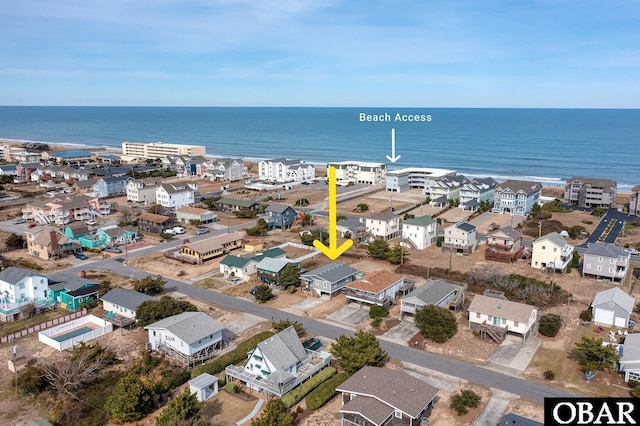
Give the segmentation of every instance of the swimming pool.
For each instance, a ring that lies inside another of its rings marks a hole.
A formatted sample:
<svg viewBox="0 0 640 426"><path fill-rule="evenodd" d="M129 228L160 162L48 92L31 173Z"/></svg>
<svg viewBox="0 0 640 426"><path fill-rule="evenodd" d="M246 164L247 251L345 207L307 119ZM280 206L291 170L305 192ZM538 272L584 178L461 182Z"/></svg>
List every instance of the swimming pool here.
<svg viewBox="0 0 640 426"><path fill-rule="evenodd" d="M53 339L58 342L62 342L66 340L68 340L81 335L87 332L89 332L93 330L93 328L87 326L83 326L85 327L78 328L69 332L56 336L50 337Z"/></svg>

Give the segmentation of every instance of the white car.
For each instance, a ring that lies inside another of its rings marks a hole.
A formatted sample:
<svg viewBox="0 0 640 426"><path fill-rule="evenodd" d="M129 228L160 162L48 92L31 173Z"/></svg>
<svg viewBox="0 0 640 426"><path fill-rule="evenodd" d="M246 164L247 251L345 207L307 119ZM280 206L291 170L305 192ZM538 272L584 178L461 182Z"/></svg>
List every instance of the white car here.
<svg viewBox="0 0 640 426"><path fill-rule="evenodd" d="M98 225L96 221L92 220L85 221L86 225L91 226L96 226Z"/></svg>
<svg viewBox="0 0 640 426"><path fill-rule="evenodd" d="M184 234L185 232L184 228L182 227L174 227L173 229L173 233L176 235Z"/></svg>

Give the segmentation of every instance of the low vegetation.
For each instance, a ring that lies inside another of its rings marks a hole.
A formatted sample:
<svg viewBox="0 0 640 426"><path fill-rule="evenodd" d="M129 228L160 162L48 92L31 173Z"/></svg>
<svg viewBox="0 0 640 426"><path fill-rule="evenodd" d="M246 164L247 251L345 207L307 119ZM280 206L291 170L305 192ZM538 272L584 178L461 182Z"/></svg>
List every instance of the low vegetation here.
<svg viewBox="0 0 640 426"><path fill-rule="evenodd" d="M261 415L253 419L251 423L252 426L289 426L293 424L293 416L289 413L287 409L279 398L272 398L267 404Z"/></svg>
<svg viewBox="0 0 640 426"><path fill-rule="evenodd" d="M609 345L603 346L603 339L591 338L583 336L580 342L576 343L576 346L573 351L573 356L577 358L578 362L584 371L594 371L598 370L611 371L615 370L616 363L619 359L615 346Z"/></svg>
<svg viewBox="0 0 640 426"><path fill-rule="evenodd" d="M543 335L549 337L555 337L558 333L562 325L562 320L560 316L556 314L544 314L540 319L539 328L539 332Z"/></svg>
<svg viewBox="0 0 640 426"><path fill-rule="evenodd" d="M288 319L284 319L279 321L272 321L272 327L276 333L277 333L290 327L293 326L298 336L299 337L303 337L306 333L306 331L301 323L297 321L292 321Z"/></svg>
<svg viewBox="0 0 640 426"><path fill-rule="evenodd" d="M456 317L450 310L434 305L427 305L416 311L415 318L415 322L423 336L437 343L444 343L456 334L458 327Z"/></svg>
<svg viewBox="0 0 640 426"><path fill-rule="evenodd" d="M468 413L468 408L473 408L478 407L481 401L481 397L473 391L469 390L462 390L461 392L456 394L452 395L450 405L457 413L460 416Z"/></svg>
<svg viewBox="0 0 640 426"><path fill-rule="evenodd" d="M264 303L274 298L275 297L270 286L265 284L259 284L257 288L253 295L255 299L258 303Z"/></svg>
<svg viewBox="0 0 640 426"><path fill-rule="evenodd" d="M286 394L282 397L282 401L286 408L291 408L322 383L329 379L337 373L336 369L332 367L326 367L316 375L299 386Z"/></svg>
<svg viewBox="0 0 640 426"><path fill-rule="evenodd" d="M141 327L148 325L166 318L186 312L197 312L197 307L188 301L178 300L168 296L164 296L159 300L150 300L142 302L138 307L136 311L136 317L138 325Z"/></svg>
<svg viewBox="0 0 640 426"><path fill-rule="evenodd" d="M409 254L408 251L399 245L392 247L383 239L378 239L368 243L367 252L372 258L377 259L386 260L393 264L401 264L407 262L409 258Z"/></svg>
<svg viewBox="0 0 640 426"><path fill-rule="evenodd" d="M350 376L347 372L338 374L321 384L314 390L306 396L305 403L308 409L315 410L320 408L336 395L336 388L346 381Z"/></svg>
<svg viewBox="0 0 640 426"><path fill-rule="evenodd" d="M134 290L142 293L150 295L154 295L162 293L164 290L163 286L166 284L166 280L160 275L151 275L139 280L133 280L133 286Z"/></svg>
<svg viewBox="0 0 640 426"><path fill-rule="evenodd" d="M340 335L332 345L330 350L331 354L335 357L339 366L347 373L352 374L356 372L361 368L365 366L374 366L381 367L385 365L388 359L388 355L385 351L381 349L377 338L374 334L361 331L352 336Z"/></svg>

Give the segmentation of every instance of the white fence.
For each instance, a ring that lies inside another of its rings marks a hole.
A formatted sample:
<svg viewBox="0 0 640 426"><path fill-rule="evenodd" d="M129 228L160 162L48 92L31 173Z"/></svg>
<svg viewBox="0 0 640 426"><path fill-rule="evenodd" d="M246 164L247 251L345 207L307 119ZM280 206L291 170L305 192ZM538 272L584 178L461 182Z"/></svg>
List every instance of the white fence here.
<svg viewBox="0 0 640 426"><path fill-rule="evenodd" d="M68 349L82 342L89 341L113 331L113 325L109 322L92 315L88 315L51 328L38 333L39 341L60 351ZM74 336L69 339L60 342L54 339L53 337L78 328L90 323L100 326L99 328L88 331L80 335Z"/></svg>
<svg viewBox="0 0 640 426"><path fill-rule="evenodd" d="M2 337L0 340L0 344L2 344L18 338L27 336L32 333L41 331L52 327L69 321L78 318L87 314L87 310L83 308L81 311L74 312L63 317L53 319L22 330Z"/></svg>

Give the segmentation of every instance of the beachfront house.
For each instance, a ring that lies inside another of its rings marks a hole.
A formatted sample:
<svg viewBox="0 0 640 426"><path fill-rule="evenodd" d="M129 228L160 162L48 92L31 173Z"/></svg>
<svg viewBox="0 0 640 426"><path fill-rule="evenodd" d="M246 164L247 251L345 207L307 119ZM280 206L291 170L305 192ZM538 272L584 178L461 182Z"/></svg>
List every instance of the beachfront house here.
<svg viewBox="0 0 640 426"><path fill-rule="evenodd" d="M540 183L536 182L513 180L509 180L502 183L497 184L494 190L493 206L492 211L496 213L507 214L511 214L517 216L524 216L528 214L535 204L539 203L540 196L542 187Z"/></svg>
<svg viewBox="0 0 640 426"><path fill-rule="evenodd" d="M167 208L177 208L186 205L190 205L194 203L194 194L197 187L197 183L177 183L173 184L161 184L156 189L156 203Z"/></svg>
<svg viewBox="0 0 640 426"><path fill-rule="evenodd" d="M437 222L427 215L423 216L407 219L402 222L402 243L414 249L422 250L432 245L437 240Z"/></svg>
<svg viewBox="0 0 640 426"><path fill-rule="evenodd" d="M635 216L640 217L640 185L636 185L631 190L629 208L629 214Z"/></svg>
<svg viewBox="0 0 640 426"><path fill-rule="evenodd" d="M206 163L197 165L196 168L196 174L204 178L208 178L212 181L237 181L243 179L247 172L244 162L241 158L218 158L208 160Z"/></svg>
<svg viewBox="0 0 640 426"><path fill-rule="evenodd" d="M277 182L281 183L290 182L299 182L315 179L315 167L298 159L293 159L277 158L279 159L263 160L258 163L259 171L258 179L270 182Z"/></svg>
<svg viewBox="0 0 640 426"><path fill-rule="evenodd" d="M521 336L524 344L529 336L535 334L538 309L533 306L510 301L500 297L494 297L482 295L475 295L468 309L469 315L469 329L479 331L482 337L489 337L501 344L507 334L515 334Z"/></svg>
<svg viewBox="0 0 640 426"><path fill-rule="evenodd" d="M106 313L106 319L121 317L131 319L135 319L138 306L145 301L156 300L152 297L143 293L128 289L120 288L115 288L104 294L100 299L103 304L103 308Z"/></svg>
<svg viewBox="0 0 640 426"><path fill-rule="evenodd" d="M304 348L293 326L290 326L271 337L261 342L251 351L247 355L247 360L243 366L229 365L224 369L229 382L238 381L250 389L265 393L267 397L274 396L281 397L317 373L330 363L330 353L313 351Z"/></svg>
<svg viewBox="0 0 640 426"><path fill-rule="evenodd" d="M573 258L574 246L570 245L558 232L551 232L536 239L532 244L532 249L531 266L538 269L544 269L553 271L566 272L567 267Z"/></svg>
<svg viewBox="0 0 640 426"><path fill-rule="evenodd" d="M475 178L463 185L459 192L459 208L466 211L476 211L484 202L487 206L494 201L494 191L497 183L491 176L486 178Z"/></svg>
<svg viewBox="0 0 640 426"><path fill-rule="evenodd" d="M406 279L404 276L385 270L379 270L365 275L360 279L349 283L344 286L347 302L355 301L360 304L366 304L371 305L376 304L380 306L390 306L395 304L396 295L399 293L405 295L413 289L415 283Z"/></svg>
<svg viewBox="0 0 640 426"><path fill-rule="evenodd" d="M442 245L443 251L451 251L456 253L469 254L476 250L477 244L477 228L473 225L467 222L459 222L444 229L444 239Z"/></svg>
<svg viewBox="0 0 640 426"><path fill-rule="evenodd" d="M401 315L408 314L415 315L416 311L428 305L433 305L448 309L456 309L461 306L465 302L466 285L460 285L441 279L431 279L422 285L416 288L408 294L400 299L400 309Z"/></svg>
<svg viewBox="0 0 640 426"><path fill-rule="evenodd" d="M154 204L156 201L156 195L157 187L163 182L159 179L138 179L129 181L126 188L127 200L132 202L146 205L149 204Z"/></svg>
<svg viewBox="0 0 640 426"><path fill-rule="evenodd" d="M324 293L332 297L341 291L343 287L355 279L357 271L347 264L341 263L329 263L319 267L300 275L300 280L303 292L309 293L317 297L321 297Z"/></svg>
<svg viewBox="0 0 640 426"><path fill-rule="evenodd" d="M400 229L400 218L389 210L376 213L373 213L365 219L365 224L366 230L372 237L386 240L390 240L399 236L401 232Z"/></svg>
<svg viewBox="0 0 640 426"><path fill-rule="evenodd" d="M128 183L133 179L128 176L111 176L109 177L104 177L97 180L93 187L93 191L98 198L114 197L126 194Z"/></svg>
<svg viewBox="0 0 640 426"><path fill-rule="evenodd" d="M70 150L66 150L55 152L47 153L48 159L54 162L61 163L86 163L92 161L93 157L93 153L85 150L75 149Z"/></svg>
<svg viewBox="0 0 640 426"><path fill-rule="evenodd" d="M487 234L487 240L485 254L485 260L490 260L509 263L514 262L521 258L524 248L522 241L522 234L518 231L509 226L492 231Z"/></svg>
<svg viewBox="0 0 640 426"><path fill-rule="evenodd" d="M369 426L384 426L388 425L401 426L427 425L434 404L438 393L438 389L415 377L402 370L393 370L379 367L365 366L351 376L344 382L336 387L336 392L340 392L342 405L340 409L342 426L349 426L364 425Z"/></svg>
<svg viewBox="0 0 640 426"><path fill-rule="evenodd" d="M580 207L604 207L608 208L613 206L615 202L617 190L617 184L614 180L580 177L573 177L567 181L564 190L564 198L568 203L577 205Z"/></svg>
<svg viewBox="0 0 640 426"><path fill-rule="evenodd" d="M429 189L429 195L433 201L434 200L443 197L452 202L460 200L460 191L464 185L470 182L469 179L462 175L451 175L449 176L445 176L433 183Z"/></svg>
<svg viewBox="0 0 640 426"><path fill-rule="evenodd" d="M143 328L148 331L148 348L155 351L159 354L173 359L190 368L216 356L218 351L223 346L223 334L224 326L204 312L186 312L160 320Z"/></svg>
<svg viewBox="0 0 640 426"><path fill-rule="evenodd" d="M67 236L61 230L48 226L30 228L25 231L27 246L27 250L30 255L38 257L45 260L54 259L58 259L74 252L81 250L80 244Z"/></svg>
<svg viewBox="0 0 640 426"><path fill-rule="evenodd" d="M170 217L162 215L150 213L144 213L137 217L138 225L138 230L154 233L162 233L166 229L174 225L174 221Z"/></svg>
<svg viewBox="0 0 640 426"><path fill-rule="evenodd" d="M412 189L421 189L423 194L428 194L431 186L437 181L446 176L452 176L456 174L454 170L427 168L406 168L404 169L387 171L385 180L386 184L386 191L391 192L403 192Z"/></svg>
<svg viewBox="0 0 640 426"><path fill-rule="evenodd" d="M98 300L98 293L100 289L100 284L81 276L63 272L64 273L57 273L49 278L49 290L48 297L50 301L58 304L61 308L73 311L81 309L85 303L91 303Z"/></svg>
<svg viewBox="0 0 640 426"><path fill-rule="evenodd" d="M224 255L235 249L241 248L244 234L240 232L234 232L215 236L192 242L186 243L180 247L179 253L179 257L189 261L195 264L201 264L210 259Z"/></svg>
<svg viewBox="0 0 640 426"><path fill-rule="evenodd" d="M177 217L177 221L181 223L194 223L204 224L211 223L217 220L217 217L214 212L210 210L197 207L187 206L180 206L176 211Z"/></svg>
<svg viewBox="0 0 640 426"><path fill-rule="evenodd" d="M336 182L342 185L346 185L350 183L368 185L377 185L383 183L385 179L387 171L386 163L349 161L343 161L341 162L335 162L327 164L327 167L334 167L336 172Z"/></svg>
<svg viewBox="0 0 640 426"><path fill-rule="evenodd" d="M234 277L240 278L247 281L251 276L257 272L256 268L259 262L266 258L284 258L287 252L277 247L271 249L260 253L255 253L254 255L236 256L230 254L220 261L220 273L224 275L225 278Z"/></svg>
<svg viewBox="0 0 640 426"><path fill-rule="evenodd" d="M635 306L635 298L616 286L609 289L597 292L591 305L592 309L592 316L593 322L614 327L627 328L630 318Z"/></svg>
<svg viewBox="0 0 640 426"><path fill-rule="evenodd" d="M279 204L270 204L264 211L265 214L264 219L270 229L277 228L284 230L290 228L295 221L298 213L290 206Z"/></svg>
<svg viewBox="0 0 640 426"><path fill-rule="evenodd" d="M589 245L586 249L583 254L582 273L583 277L588 276L594 277L597 279L607 279L621 283L625 281L627 275L630 269L631 254L612 243L608 243L596 242Z"/></svg>
<svg viewBox="0 0 640 426"><path fill-rule="evenodd" d="M10 266L0 271L0 321L5 322L12 322L30 316L35 313L51 308L53 305L49 298L49 289L48 285L49 281L47 277L24 268Z"/></svg>

